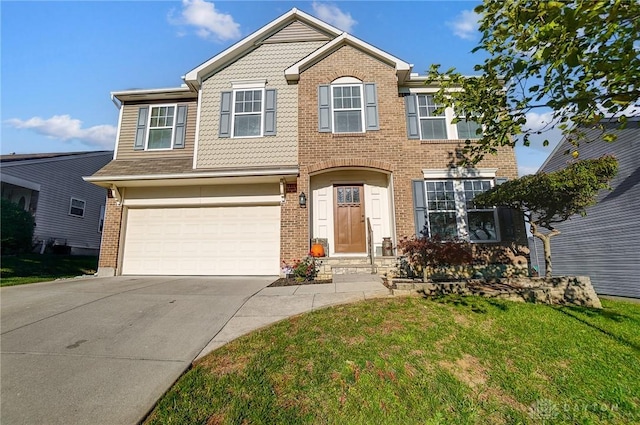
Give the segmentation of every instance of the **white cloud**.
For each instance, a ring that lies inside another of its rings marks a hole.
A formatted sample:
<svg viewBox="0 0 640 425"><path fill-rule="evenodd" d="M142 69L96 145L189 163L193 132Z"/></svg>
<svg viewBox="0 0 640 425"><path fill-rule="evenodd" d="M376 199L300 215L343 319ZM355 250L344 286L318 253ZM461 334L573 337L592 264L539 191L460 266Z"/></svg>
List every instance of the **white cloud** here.
<svg viewBox="0 0 640 425"><path fill-rule="evenodd" d="M10 119L6 121L9 125L19 129L30 129L38 133L54 139L58 139L63 141L78 140L87 145L92 146L109 149L114 149L117 129L113 126L109 125L99 125L87 128L82 128L82 121L72 118L68 115L56 115L46 119L38 117L33 117L27 120L14 119Z"/></svg>
<svg viewBox="0 0 640 425"><path fill-rule="evenodd" d="M352 28L357 24L357 21L353 19L350 13L346 13L336 6L331 4L320 3L313 1L312 6L315 15L320 19L346 32L351 32Z"/></svg>
<svg viewBox="0 0 640 425"><path fill-rule="evenodd" d="M447 22L447 25L452 29L454 34L459 37L466 40L473 40L477 37L479 29L479 15L473 11L469 10L463 10L456 18L453 22Z"/></svg>
<svg viewBox="0 0 640 425"><path fill-rule="evenodd" d="M168 19L172 25L183 25L195 27L196 33L199 37L209 40L220 41L234 40L240 38L241 34L240 29L240 25L234 21L233 16L216 10L214 3L201 0L183 0L180 16L175 18L171 12ZM181 30L179 36L185 35Z"/></svg>
<svg viewBox="0 0 640 425"><path fill-rule="evenodd" d="M550 152L559 142L562 138L562 131L558 128L553 126L559 121L553 118L553 111L543 112L544 113L528 112L526 115L527 120L525 125L523 127L523 131L529 132L530 136L529 140L530 144L530 148L546 152ZM549 146L543 146L544 140L549 140ZM521 136L516 136L516 140L521 140ZM535 133L540 132L540 134Z"/></svg>
<svg viewBox="0 0 640 425"><path fill-rule="evenodd" d="M526 115L527 121L524 128L525 130L536 131L542 131L547 128L554 124L553 111L541 113L532 112L528 112Z"/></svg>

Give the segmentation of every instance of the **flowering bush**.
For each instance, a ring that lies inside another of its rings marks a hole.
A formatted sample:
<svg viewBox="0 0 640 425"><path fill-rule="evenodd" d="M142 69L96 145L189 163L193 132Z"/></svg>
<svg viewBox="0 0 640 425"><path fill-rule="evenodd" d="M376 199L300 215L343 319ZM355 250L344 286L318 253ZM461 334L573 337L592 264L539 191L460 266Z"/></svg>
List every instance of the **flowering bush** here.
<svg viewBox="0 0 640 425"><path fill-rule="evenodd" d="M283 265L282 269L284 273L288 276L292 274L295 279L300 282L305 281L311 281L315 279L318 273L319 269L315 262L315 258L308 256L300 260L294 260L293 265L289 265L283 261Z"/></svg>

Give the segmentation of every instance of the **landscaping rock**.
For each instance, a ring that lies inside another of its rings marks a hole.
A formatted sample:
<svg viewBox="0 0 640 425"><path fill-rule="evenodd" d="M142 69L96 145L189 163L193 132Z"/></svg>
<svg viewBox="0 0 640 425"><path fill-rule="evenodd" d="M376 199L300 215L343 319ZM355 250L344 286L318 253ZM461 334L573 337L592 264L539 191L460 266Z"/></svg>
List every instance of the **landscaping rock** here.
<svg viewBox="0 0 640 425"><path fill-rule="evenodd" d="M519 277L491 280L493 281L476 280L435 283L424 283L407 280L393 279L392 285L398 289L393 289L394 295L421 295L429 297L440 296L452 294L463 295L474 295L492 298L497 298L520 302L542 303L556 305L573 305L594 308L602 308L600 301L592 285L588 276L564 276L562 277L542 278L538 277L532 278Z"/></svg>

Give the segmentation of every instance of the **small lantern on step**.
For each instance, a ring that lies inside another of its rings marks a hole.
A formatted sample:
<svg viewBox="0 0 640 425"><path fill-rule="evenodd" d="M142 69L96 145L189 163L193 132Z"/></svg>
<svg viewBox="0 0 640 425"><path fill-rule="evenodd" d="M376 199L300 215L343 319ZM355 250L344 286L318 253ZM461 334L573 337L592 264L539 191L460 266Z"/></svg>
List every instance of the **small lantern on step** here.
<svg viewBox="0 0 640 425"><path fill-rule="evenodd" d="M306 208L307 200L306 194L303 192L301 192L299 196L299 204L301 208Z"/></svg>

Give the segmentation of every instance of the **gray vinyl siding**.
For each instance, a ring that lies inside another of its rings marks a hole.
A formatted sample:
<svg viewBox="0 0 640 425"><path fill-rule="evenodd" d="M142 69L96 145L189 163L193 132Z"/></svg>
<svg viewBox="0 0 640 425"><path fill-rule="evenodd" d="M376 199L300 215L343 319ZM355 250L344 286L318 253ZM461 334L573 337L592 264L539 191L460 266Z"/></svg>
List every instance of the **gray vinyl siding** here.
<svg viewBox="0 0 640 425"><path fill-rule="evenodd" d="M117 159L165 158L193 158L197 112L197 100L189 101L190 102L165 100L165 101L150 102L143 104L127 104L123 105L122 118L120 125L120 134L117 151ZM168 104L187 105L187 117L185 128L184 148L180 149L176 148L169 150L153 151L135 150L134 145L136 137L138 114L139 108L155 104Z"/></svg>
<svg viewBox="0 0 640 425"><path fill-rule="evenodd" d="M99 250L101 238L99 230L100 211L106 200L106 190L82 180L82 176L90 176L113 159L113 151L66 156L49 159L39 159L2 163L2 173L40 184L35 220L36 224L34 235L37 240L65 239L70 247L81 249ZM82 218L69 215L70 197L85 201L85 212Z"/></svg>
<svg viewBox="0 0 640 425"><path fill-rule="evenodd" d="M601 294L640 298L640 203L640 131L637 121L630 123L628 129L616 131L619 140L612 143L597 141L590 143L581 143L579 147L580 159L597 158L606 154L612 154L619 160L619 172L612 182L612 190L601 192L598 204L587 209L587 217L577 216L556 226L562 233L551 240L553 275L589 275L597 293ZM563 153L572 146L564 142L543 165L542 170L548 172L564 168L572 158ZM531 252L533 263L536 250L540 259L540 268L544 272L544 259L541 243L536 238L536 243Z"/></svg>

